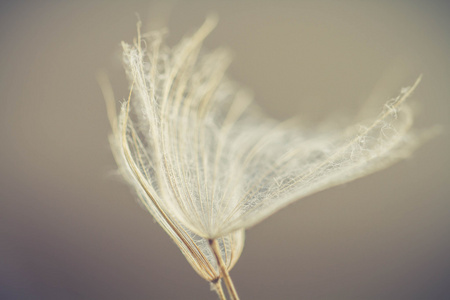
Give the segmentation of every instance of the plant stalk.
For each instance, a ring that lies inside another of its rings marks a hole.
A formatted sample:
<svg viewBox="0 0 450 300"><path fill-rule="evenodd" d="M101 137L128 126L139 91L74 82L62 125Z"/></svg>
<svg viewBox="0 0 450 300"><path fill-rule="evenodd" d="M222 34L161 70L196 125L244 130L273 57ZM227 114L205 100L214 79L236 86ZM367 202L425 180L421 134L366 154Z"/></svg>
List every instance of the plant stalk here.
<svg viewBox="0 0 450 300"><path fill-rule="evenodd" d="M229 294L232 300L239 300L239 297L233 283L228 271L227 267L224 262L222 258L218 243L216 239L209 239L209 244L216 259L219 266L221 275L224 280L226 286Z"/></svg>
<svg viewBox="0 0 450 300"><path fill-rule="evenodd" d="M224 292L222 287L221 280L219 279L216 281L218 282L212 283L214 286L214 288L219 297L220 300L227 300Z"/></svg>

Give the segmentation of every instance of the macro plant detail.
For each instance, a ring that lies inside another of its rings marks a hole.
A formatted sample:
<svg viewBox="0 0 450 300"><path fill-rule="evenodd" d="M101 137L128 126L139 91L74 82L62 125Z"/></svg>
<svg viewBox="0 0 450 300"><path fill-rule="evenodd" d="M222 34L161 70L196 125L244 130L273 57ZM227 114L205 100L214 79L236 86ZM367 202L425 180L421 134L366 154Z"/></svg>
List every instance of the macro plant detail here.
<svg viewBox="0 0 450 300"><path fill-rule="evenodd" d="M419 82L420 78L410 87L402 89L400 94L387 102L382 112L373 120L343 128L316 127L321 129L300 127L295 120L278 121L266 115L253 101L248 92L226 76L226 70L231 61L229 53L221 48L209 52L202 49L202 43L217 23L211 16L194 34L185 38L176 47L170 48L164 44L164 33L160 31L138 36L132 44L123 43L123 56L125 68L131 85L128 100L122 103L118 114L108 90L104 89L108 105L108 114L113 130L111 146L121 174L136 191L141 202L174 241L196 272L212 284L221 299L226 299L221 284L222 278L232 299L239 298L229 273L239 258L244 245L244 230L256 224L292 202L311 194L382 169L407 156L418 145L418 139L412 131L412 113L404 102L411 94Z"/></svg>

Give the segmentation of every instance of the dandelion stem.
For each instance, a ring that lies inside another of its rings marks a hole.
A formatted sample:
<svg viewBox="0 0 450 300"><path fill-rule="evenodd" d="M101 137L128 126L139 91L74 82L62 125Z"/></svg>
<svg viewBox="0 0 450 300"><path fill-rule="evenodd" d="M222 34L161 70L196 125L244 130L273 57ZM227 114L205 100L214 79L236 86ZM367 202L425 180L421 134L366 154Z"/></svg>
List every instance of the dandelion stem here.
<svg viewBox="0 0 450 300"><path fill-rule="evenodd" d="M214 288L220 299L221 300L227 300L224 292L222 286L220 278L219 280L218 278L217 282L213 283L214 284Z"/></svg>
<svg viewBox="0 0 450 300"><path fill-rule="evenodd" d="M224 280L226 286L230 296L233 300L239 300L239 297L233 283L228 271L227 267L224 262L222 258L220 250L216 239L209 239L209 244L216 259L219 266L221 275Z"/></svg>

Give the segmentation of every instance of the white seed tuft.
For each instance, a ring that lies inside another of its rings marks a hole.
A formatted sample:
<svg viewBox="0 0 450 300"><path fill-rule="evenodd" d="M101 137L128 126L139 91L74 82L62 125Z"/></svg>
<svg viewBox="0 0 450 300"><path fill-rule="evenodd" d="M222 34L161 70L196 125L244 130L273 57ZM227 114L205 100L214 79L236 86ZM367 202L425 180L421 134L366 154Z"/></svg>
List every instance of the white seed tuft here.
<svg viewBox="0 0 450 300"><path fill-rule="evenodd" d="M226 265L230 268L236 263L244 245L244 229L254 225L288 204L313 193L352 180L383 168L408 155L417 143L411 131L412 114L403 101L412 93L420 78L411 87L403 89L398 97L387 102L384 109L377 118L364 124L353 125L345 129L319 130L297 127L292 121L280 122L265 115L254 103L248 93L226 78L225 72L231 60L227 51L220 49L210 52L202 52L202 42L216 24L215 19L209 18L197 32L170 49L163 42L163 34L159 32L151 33L144 39L139 35L133 45L123 44L125 68L132 84L129 100L122 104L118 119L112 122L114 128L111 143L120 169L127 180L136 189L141 201L159 223L174 240L193 267L202 277L212 282L220 278L218 266L208 244L208 239L217 239Z"/></svg>

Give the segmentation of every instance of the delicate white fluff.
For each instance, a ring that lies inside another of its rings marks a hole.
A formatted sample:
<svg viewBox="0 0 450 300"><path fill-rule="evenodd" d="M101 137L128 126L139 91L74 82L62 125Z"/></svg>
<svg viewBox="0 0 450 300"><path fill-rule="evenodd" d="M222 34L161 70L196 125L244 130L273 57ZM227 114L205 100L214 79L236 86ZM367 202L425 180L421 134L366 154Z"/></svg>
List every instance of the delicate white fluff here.
<svg viewBox="0 0 450 300"><path fill-rule="evenodd" d="M225 72L230 62L229 54L221 49L204 53L201 48L204 39L215 25L214 19L209 19L194 35L183 40L172 49L163 44L161 32L151 33L144 39L138 38L133 45L124 44L124 63L133 88L129 102L123 103L112 142L118 163L125 176L138 192L142 201L155 218L179 245L188 259L201 275L209 280L219 277L216 264L207 244L207 239L223 238L221 246L224 259L230 267L236 262L242 250L244 238L243 230L259 222L284 206L307 195L362 176L385 167L408 154L416 143L410 131L412 120L410 110L402 103L412 92L419 80L412 87L403 89L398 97L389 101L379 116L371 121L340 130L319 131L312 128L300 128L291 122L280 122L266 116L253 102L248 94L226 78ZM204 257L211 268L211 277L195 267ZM201 253L195 256L192 249Z"/></svg>

